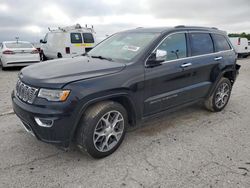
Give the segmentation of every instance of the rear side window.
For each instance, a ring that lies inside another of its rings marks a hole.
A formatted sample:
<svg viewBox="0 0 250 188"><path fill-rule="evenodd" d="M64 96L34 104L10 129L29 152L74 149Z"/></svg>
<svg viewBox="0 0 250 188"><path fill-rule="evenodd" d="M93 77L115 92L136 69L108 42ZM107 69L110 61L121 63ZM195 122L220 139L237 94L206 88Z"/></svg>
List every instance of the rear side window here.
<svg viewBox="0 0 250 188"><path fill-rule="evenodd" d="M191 46L192 56L207 54L215 52L214 51L213 42L211 37L210 34L206 33L191 33L190 36L191 42Z"/></svg>
<svg viewBox="0 0 250 188"><path fill-rule="evenodd" d="M71 38L71 43L82 43L82 38L81 33L72 33L70 34Z"/></svg>
<svg viewBox="0 0 250 188"><path fill-rule="evenodd" d="M213 34L214 43L215 45L215 49L217 52L221 51L230 50L231 48L228 42L225 37L225 36L217 34Z"/></svg>
<svg viewBox="0 0 250 188"><path fill-rule="evenodd" d="M90 33L83 33L83 37L84 43L94 43L94 39L92 34Z"/></svg>
<svg viewBox="0 0 250 188"><path fill-rule="evenodd" d="M179 34L175 34L171 35L168 37L162 42L158 48L158 49L163 50L167 52L166 61L182 58L187 57L187 56L186 37L184 33L177 33Z"/></svg>

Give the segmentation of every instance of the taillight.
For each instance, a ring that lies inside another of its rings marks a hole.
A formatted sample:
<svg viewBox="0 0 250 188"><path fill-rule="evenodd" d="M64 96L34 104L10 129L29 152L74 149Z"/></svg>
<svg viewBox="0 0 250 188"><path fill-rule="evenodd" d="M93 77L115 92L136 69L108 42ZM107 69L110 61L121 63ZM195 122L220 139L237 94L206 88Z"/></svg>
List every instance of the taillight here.
<svg viewBox="0 0 250 188"><path fill-rule="evenodd" d="M67 47L65 48L66 54L70 54L70 47Z"/></svg>
<svg viewBox="0 0 250 188"><path fill-rule="evenodd" d="M38 50L34 50L30 53L35 54L39 53L39 51Z"/></svg>
<svg viewBox="0 0 250 188"><path fill-rule="evenodd" d="M238 45L242 44L241 43L241 38L238 38Z"/></svg>
<svg viewBox="0 0 250 188"><path fill-rule="evenodd" d="M2 52L4 53L2 54L11 55L15 54L16 53L10 50L7 50Z"/></svg>

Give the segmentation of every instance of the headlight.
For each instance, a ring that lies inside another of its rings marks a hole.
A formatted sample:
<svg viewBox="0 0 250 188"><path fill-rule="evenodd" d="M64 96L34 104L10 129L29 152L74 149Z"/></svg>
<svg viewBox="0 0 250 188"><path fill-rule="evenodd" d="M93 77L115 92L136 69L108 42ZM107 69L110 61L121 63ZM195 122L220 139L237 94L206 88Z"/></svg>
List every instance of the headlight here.
<svg viewBox="0 0 250 188"><path fill-rule="evenodd" d="M70 90L61 90L45 89L42 88L39 90L38 97L47 99L49 101L65 101L69 95L70 94Z"/></svg>

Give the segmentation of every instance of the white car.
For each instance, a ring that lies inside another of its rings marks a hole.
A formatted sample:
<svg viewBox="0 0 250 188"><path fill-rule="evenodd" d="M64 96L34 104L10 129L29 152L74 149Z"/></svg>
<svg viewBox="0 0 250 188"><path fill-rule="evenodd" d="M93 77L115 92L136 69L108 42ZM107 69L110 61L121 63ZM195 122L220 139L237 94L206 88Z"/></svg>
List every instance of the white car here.
<svg viewBox="0 0 250 188"><path fill-rule="evenodd" d="M40 62L40 57L39 52L31 43L23 41L5 41L7 42L3 42L0 47L0 61L3 69L7 67L20 66L26 66L31 64Z"/></svg>
<svg viewBox="0 0 250 188"><path fill-rule="evenodd" d="M87 52L93 48L95 46L96 42L94 34L95 34L93 28L81 27L78 23L77 25L66 27L60 27L57 29L53 30L49 29L49 31L45 36L45 38L40 40L41 46L41 59L43 60L61 58L68 58L83 54Z"/></svg>

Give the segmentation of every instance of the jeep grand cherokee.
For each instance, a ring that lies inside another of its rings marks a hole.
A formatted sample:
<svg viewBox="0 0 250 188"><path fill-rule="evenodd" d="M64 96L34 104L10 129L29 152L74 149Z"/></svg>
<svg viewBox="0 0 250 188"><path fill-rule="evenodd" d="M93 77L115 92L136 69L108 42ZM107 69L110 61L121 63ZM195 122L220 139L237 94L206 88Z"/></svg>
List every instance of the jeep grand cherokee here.
<svg viewBox="0 0 250 188"><path fill-rule="evenodd" d="M153 116L202 101L208 110L216 112L221 111L227 104L240 66L236 64L236 54L225 32L212 28L176 26L171 28L139 28L115 34L99 44L87 54L73 58L55 60L27 67L21 70L15 89L12 93L13 109L23 123L25 129L44 142L56 144L67 148L73 139L80 148L86 150L92 157L101 158L111 154L119 147L124 138L128 126L133 126Z"/></svg>

